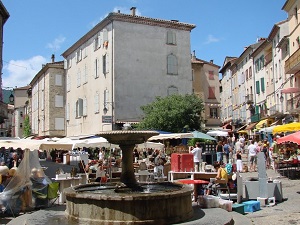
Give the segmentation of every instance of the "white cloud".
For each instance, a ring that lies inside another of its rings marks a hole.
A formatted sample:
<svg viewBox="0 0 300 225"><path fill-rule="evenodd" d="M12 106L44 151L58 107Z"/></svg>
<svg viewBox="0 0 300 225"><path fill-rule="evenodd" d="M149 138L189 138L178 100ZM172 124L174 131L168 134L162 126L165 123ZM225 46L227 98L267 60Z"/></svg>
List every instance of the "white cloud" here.
<svg viewBox="0 0 300 225"><path fill-rule="evenodd" d="M11 60L6 64L4 64L3 71L2 79L2 83L3 87L20 87L28 85L32 80L37 73L41 70L43 64L47 63L47 59L42 56L35 56L31 58L26 60Z"/></svg>
<svg viewBox="0 0 300 225"><path fill-rule="evenodd" d="M218 42L221 40L217 38L210 34L210 36L209 34L205 42L204 43L204 44L208 44Z"/></svg>
<svg viewBox="0 0 300 225"><path fill-rule="evenodd" d="M58 36L60 37L55 38L52 43L49 43L45 46L50 49L54 52L56 52L60 49L62 44L63 44L66 39L66 38L62 36Z"/></svg>

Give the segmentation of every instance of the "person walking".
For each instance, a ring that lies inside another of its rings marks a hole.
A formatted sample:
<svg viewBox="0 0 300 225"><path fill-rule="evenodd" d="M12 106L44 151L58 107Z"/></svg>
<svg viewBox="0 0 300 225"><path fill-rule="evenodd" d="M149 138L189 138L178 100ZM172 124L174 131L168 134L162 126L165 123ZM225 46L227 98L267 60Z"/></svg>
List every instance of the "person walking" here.
<svg viewBox="0 0 300 225"><path fill-rule="evenodd" d="M196 142L195 146L196 147L192 149L190 153L194 154L193 155L194 164L195 172L200 172L200 167L202 163L202 147L201 147L199 142Z"/></svg>
<svg viewBox="0 0 300 225"><path fill-rule="evenodd" d="M229 163L229 156L231 149L230 144L229 146L228 141L227 143L225 140L224 145L223 147L226 160L226 163Z"/></svg>
<svg viewBox="0 0 300 225"><path fill-rule="evenodd" d="M217 158L217 162L221 165L223 160L223 154L224 150L223 146L222 141L219 141L217 146L216 147Z"/></svg>
<svg viewBox="0 0 300 225"><path fill-rule="evenodd" d="M236 154L236 162L237 172L241 172L243 171L243 167L242 158L241 150L239 150Z"/></svg>
<svg viewBox="0 0 300 225"><path fill-rule="evenodd" d="M257 146L254 144L254 140L251 140L251 144L248 147L248 152L250 159L250 172L256 171L257 157Z"/></svg>

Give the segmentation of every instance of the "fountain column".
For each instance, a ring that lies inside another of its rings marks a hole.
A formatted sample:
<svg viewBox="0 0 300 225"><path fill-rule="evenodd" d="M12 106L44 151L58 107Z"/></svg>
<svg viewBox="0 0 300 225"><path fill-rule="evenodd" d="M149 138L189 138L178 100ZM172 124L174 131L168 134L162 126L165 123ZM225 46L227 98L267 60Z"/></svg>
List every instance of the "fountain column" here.
<svg viewBox="0 0 300 225"><path fill-rule="evenodd" d="M119 145L122 151L122 168L121 179L120 177L121 182L125 184L126 186L130 188L134 188L138 186L134 173L133 160L133 150L135 146L135 144L121 144Z"/></svg>

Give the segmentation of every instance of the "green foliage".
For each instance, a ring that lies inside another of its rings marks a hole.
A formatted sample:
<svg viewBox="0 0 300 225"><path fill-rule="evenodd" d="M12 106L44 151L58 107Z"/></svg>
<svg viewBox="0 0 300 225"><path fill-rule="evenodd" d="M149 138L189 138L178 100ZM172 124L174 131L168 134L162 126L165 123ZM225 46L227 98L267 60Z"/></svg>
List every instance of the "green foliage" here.
<svg viewBox="0 0 300 225"><path fill-rule="evenodd" d="M209 144L213 144L214 142L215 141L204 139L196 138L193 138L189 139L187 144L189 145L187 146L195 146L196 142L204 143Z"/></svg>
<svg viewBox="0 0 300 225"><path fill-rule="evenodd" d="M31 130L29 117L30 116L26 115L24 121L24 128L23 133L24 137L27 137L31 135Z"/></svg>
<svg viewBox="0 0 300 225"><path fill-rule="evenodd" d="M191 130L199 130L204 119L201 117L201 113L204 109L203 102L200 98L192 94L193 95L174 95L168 96L164 98L158 97L151 103L147 105L140 107L144 113L145 117L138 126L138 129L147 129L162 130L172 132L181 132Z"/></svg>

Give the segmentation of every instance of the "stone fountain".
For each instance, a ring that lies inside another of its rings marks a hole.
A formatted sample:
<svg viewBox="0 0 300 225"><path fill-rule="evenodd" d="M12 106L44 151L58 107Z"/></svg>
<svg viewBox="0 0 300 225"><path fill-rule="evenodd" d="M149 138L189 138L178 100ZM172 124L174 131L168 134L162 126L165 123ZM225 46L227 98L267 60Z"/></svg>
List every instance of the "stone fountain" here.
<svg viewBox="0 0 300 225"><path fill-rule="evenodd" d="M83 221L91 223L95 222L100 224L172 224L182 222L190 219L193 215L191 196L192 190L190 186L170 183L166 182L144 184L140 184L136 181L133 164L133 150L136 144L142 143L152 136L159 134L153 131L138 131L127 129L114 131L102 132L97 135L107 139L110 143L119 145L122 151L122 169L121 180L122 184L109 184L104 186L97 183L76 186L65 190L66 200L66 213L69 219Z"/></svg>

